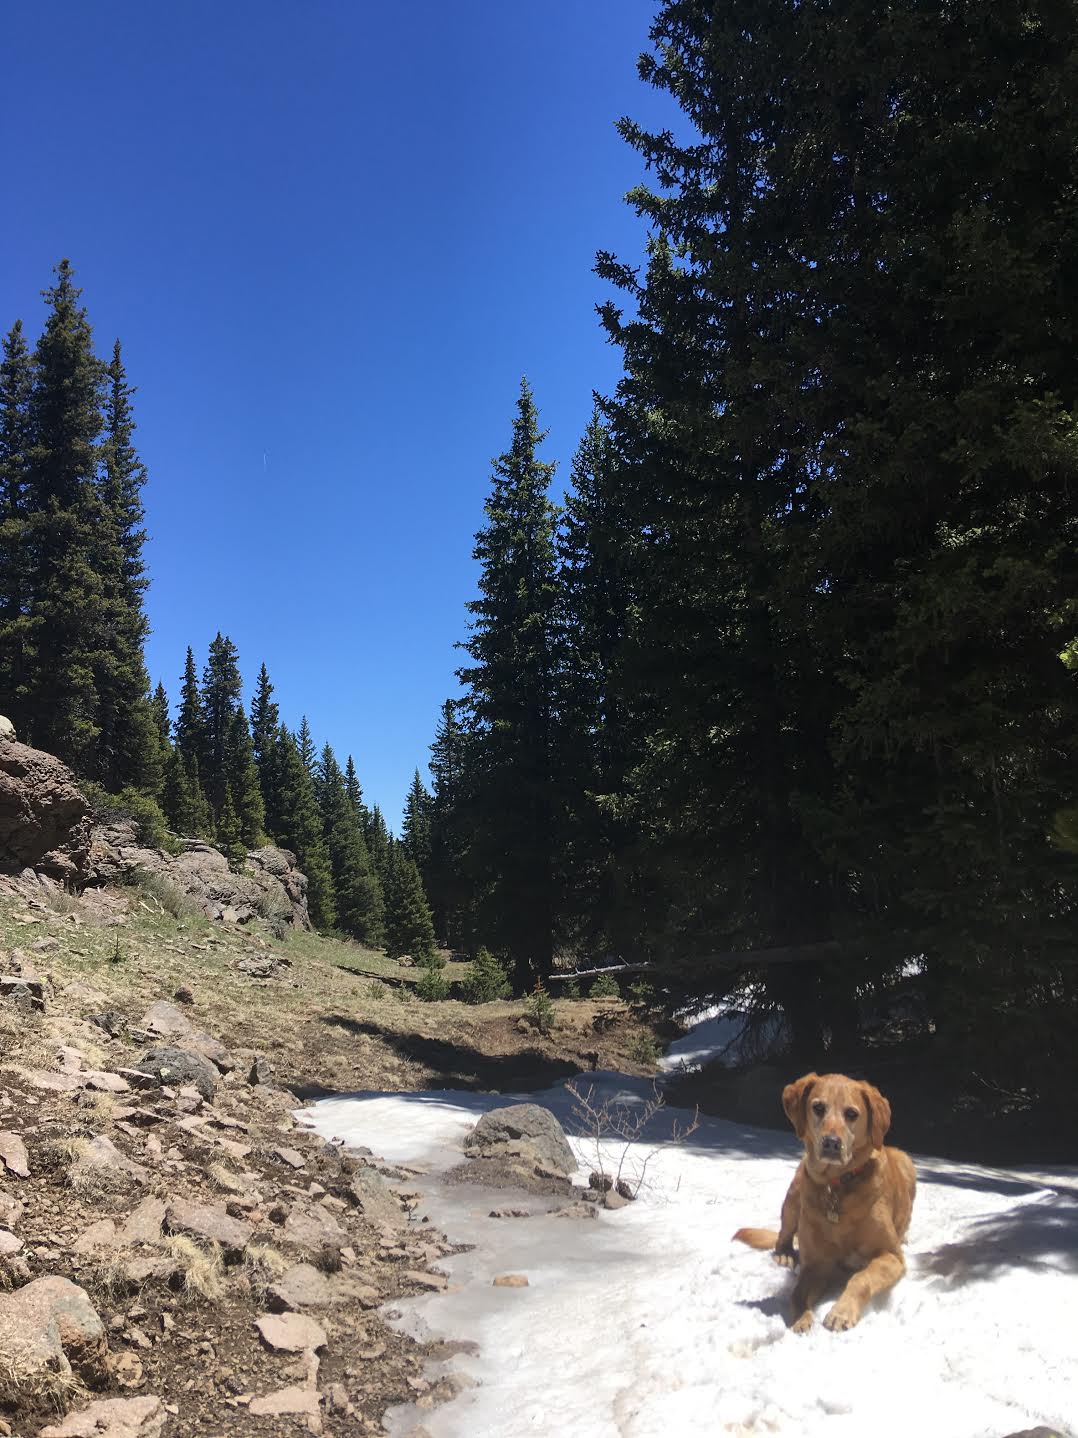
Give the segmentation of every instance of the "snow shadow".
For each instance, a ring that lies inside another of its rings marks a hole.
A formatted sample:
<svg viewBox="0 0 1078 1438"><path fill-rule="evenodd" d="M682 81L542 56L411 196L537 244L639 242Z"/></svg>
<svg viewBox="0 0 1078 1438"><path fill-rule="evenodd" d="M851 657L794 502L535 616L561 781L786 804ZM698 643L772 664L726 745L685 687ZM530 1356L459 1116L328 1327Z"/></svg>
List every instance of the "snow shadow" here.
<svg viewBox="0 0 1078 1438"><path fill-rule="evenodd" d="M1078 1200L1056 1194L1045 1193L1004 1212L967 1221L961 1239L913 1257L917 1271L944 1278L953 1285L992 1280L1003 1272L1017 1269L1078 1273Z"/></svg>

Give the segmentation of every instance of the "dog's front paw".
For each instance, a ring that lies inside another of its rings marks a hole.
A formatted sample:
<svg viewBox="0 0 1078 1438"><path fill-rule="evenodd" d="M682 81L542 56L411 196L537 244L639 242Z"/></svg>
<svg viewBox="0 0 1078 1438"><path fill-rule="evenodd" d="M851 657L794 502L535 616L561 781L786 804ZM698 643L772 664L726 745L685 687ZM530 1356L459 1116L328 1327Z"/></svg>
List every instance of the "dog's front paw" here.
<svg viewBox="0 0 1078 1438"><path fill-rule="evenodd" d="M824 1320L824 1325L827 1329L837 1332L849 1330L857 1324L861 1315L856 1306L839 1300L832 1308Z"/></svg>
<svg viewBox="0 0 1078 1438"><path fill-rule="evenodd" d="M811 1311L807 1310L791 1324L791 1329L794 1333L803 1334L808 1332L811 1328L813 1324L813 1316Z"/></svg>
<svg viewBox="0 0 1078 1438"><path fill-rule="evenodd" d="M786 1269L792 1269L798 1266L798 1256L791 1244L773 1248L771 1256L775 1264Z"/></svg>

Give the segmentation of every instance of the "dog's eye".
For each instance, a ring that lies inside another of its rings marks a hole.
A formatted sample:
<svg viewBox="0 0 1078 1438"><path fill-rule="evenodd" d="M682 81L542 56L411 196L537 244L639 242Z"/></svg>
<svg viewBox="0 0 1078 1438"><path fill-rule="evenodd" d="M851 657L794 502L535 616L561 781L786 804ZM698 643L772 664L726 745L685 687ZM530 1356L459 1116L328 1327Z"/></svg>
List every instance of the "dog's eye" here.
<svg viewBox="0 0 1078 1438"><path fill-rule="evenodd" d="M855 1122L859 1115L857 1110L852 1108L846 1108L844 1115L847 1121L851 1123Z"/></svg>
<svg viewBox="0 0 1078 1438"><path fill-rule="evenodd" d="M826 1106L824 1102L820 1101L815 1101L812 1105L813 1112L817 1117L822 1117L826 1111Z"/></svg>

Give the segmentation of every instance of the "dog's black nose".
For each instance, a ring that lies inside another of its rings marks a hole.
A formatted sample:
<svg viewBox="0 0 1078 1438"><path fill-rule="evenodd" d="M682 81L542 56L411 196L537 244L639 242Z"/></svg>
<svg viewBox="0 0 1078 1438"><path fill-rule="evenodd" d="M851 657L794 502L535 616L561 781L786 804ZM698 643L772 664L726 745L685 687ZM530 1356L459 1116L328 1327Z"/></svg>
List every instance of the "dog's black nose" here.
<svg viewBox="0 0 1078 1438"><path fill-rule="evenodd" d="M842 1145L841 1141L837 1136L831 1135L825 1135L821 1140L820 1149L822 1154L829 1155L841 1155L842 1149Z"/></svg>

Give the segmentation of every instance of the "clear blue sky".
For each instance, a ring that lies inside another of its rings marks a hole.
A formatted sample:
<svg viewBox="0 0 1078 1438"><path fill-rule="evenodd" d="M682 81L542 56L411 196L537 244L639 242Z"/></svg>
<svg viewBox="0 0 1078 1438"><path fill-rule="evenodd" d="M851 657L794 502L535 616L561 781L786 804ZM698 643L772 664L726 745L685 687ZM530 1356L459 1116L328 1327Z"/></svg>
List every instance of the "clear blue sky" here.
<svg viewBox="0 0 1078 1438"><path fill-rule="evenodd" d="M219 627L237 643L248 689L264 659L290 726L306 711L317 741L354 754L369 802L380 802L394 828L413 769L425 764L441 701L451 693L475 577L471 549L489 482L489 459L506 446L520 375L528 374L563 477L591 407L591 392L617 382L619 354L606 345L593 310L603 288L590 270L598 248L639 255L643 228L621 198L643 169L612 128L619 115L669 124L669 104L635 76L656 0L424 0L380 7L360 0L184 0L183 4L41 1L5 7L0 29L5 57L4 225L0 228L0 327L19 317L37 334L53 263L66 254L75 265L102 355L119 336L136 396L139 449L148 467L150 671L175 697L188 643L201 664Z"/></svg>

